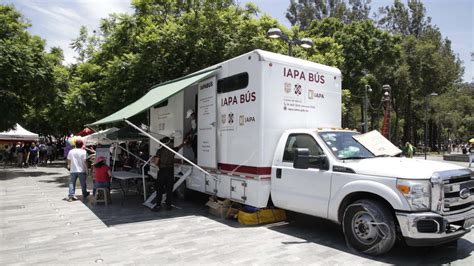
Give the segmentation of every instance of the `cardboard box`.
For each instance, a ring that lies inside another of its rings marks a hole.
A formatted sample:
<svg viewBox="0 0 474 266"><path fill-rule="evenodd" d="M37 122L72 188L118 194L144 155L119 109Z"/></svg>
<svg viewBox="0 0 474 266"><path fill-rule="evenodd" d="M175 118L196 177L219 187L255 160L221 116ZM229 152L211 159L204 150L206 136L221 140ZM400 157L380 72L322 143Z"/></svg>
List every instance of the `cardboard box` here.
<svg viewBox="0 0 474 266"><path fill-rule="evenodd" d="M212 197L211 197L207 203L206 204L209 208L209 213L215 216L222 218L226 218L230 207L231 207L231 201L227 199L223 201L218 200Z"/></svg>

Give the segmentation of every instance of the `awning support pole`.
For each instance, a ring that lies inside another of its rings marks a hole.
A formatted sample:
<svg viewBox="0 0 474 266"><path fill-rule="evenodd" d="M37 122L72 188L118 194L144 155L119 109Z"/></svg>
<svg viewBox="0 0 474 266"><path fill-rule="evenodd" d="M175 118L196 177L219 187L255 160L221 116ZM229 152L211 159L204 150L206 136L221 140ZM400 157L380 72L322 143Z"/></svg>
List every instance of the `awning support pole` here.
<svg viewBox="0 0 474 266"><path fill-rule="evenodd" d="M179 157L190 164L195 167L206 175L211 176L215 179L217 179L217 178L202 168L185 157L179 153L175 151L171 148L164 144L154 137L145 131L135 125L129 121L125 119L124 121L128 124L133 127L137 130L141 132L148 137L161 145Z"/></svg>
<svg viewBox="0 0 474 266"><path fill-rule="evenodd" d="M119 148L124 151L130 155L134 157L138 160L142 162L144 162L146 161L142 159L128 150L129 149L124 148L119 145L118 146Z"/></svg>
<svg viewBox="0 0 474 266"><path fill-rule="evenodd" d="M142 180L144 196L144 202L146 202L147 198L146 188L145 177L145 169L146 165L150 164L150 160L151 161L153 157L150 157L143 165L141 168L142 172Z"/></svg>

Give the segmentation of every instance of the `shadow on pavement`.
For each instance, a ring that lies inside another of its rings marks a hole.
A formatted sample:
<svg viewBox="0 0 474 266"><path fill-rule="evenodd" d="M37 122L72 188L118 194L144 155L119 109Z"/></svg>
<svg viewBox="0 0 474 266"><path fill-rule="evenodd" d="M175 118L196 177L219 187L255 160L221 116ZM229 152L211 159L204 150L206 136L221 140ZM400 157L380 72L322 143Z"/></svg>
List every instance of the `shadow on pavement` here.
<svg viewBox="0 0 474 266"><path fill-rule="evenodd" d="M22 171L14 172L9 172L8 175L4 172L0 171L0 181L10 180L18 178L28 177L28 176L32 177L45 176L51 175L55 175L58 173L54 173L43 171L26 172ZM42 169L37 169L40 170Z"/></svg>
<svg viewBox="0 0 474 266"><path fill-rule="evenodd" d="M173 199L173 208L170 212L163 208L157 212L153 212L147 207L142 205L144 200L142 195L138 195L134 192L130 192L124 199L121 189L112 189L111 193L112 203L106 206L103 202L94 206L92 195L90 196L86 205L105 225L110 226L154 220L170 219L188 216L204 216L232 227L244 227L234 220L229 220L210 215L207 206L205 206L209 196L201 193L189 193L187 200Z"/></svg>
<svg viewBox="0 0 474 266"><path fill-rule="evenodd" d="M446 264L469 257L473 250L474 244L465 239L460 239L456 245L445 245L434 247L409 247L399 241L390 252L381 256L368 256L354 252L347 247L341 227L330 221L297 213L289 212L288 222L260 225L274 231L301 239L301 241L281 242L285 245L297 245L307 243L313 243L325 246L344 252L379 262L393 264ZM244 229L249 227L240 224L236 221L216 217L209 214L206 204L209 196L201 193L192 193L190 198L186 200L175 200L172 211L162 210L158 212L152 212L142 204L144 197L130 193L122 203L123 196L121 190L112 190L112 198L113 204L106 206L101 203L95 206L91 204L92 195L87 204L88 208L107 226L113 226L123 224L155 220L171 219L188 216L204 216L233 228Z"/></svg>
<svg viewBox="0 0 474 266"><path fill-rule="evenodd" d="M333 222L319 218L290 212L289 215L289 223L283 223L272 225L267 225L268 228L275 231L302 239L304 241L298 242L283 242L283 244L291 245L305 243L313 243L333 248L337 250L380 262L392 264L423 264L427 263L432 264L448 264L458 260L464 259L470 256L474 248L474 244L465 239L460 239L456 244L449 244L433 247L410 247L401 242L397 242L390 252L380 256L367 256L353 251L347 247L341 227Z"/></svg>
<svg viewBox="0 0 474 266"><path fill-rule="evenodd" d="M39 180L39 182L53 184L58 184L58 187L63 187L67 188L69 187L70 177L69 175L60 175L62 176L55 177L52 180L51 178L43 180ZM79 180L78 179L76 186L80 188L79 184ZM93 186L88 184L88 187L92 187Z"/></svg>

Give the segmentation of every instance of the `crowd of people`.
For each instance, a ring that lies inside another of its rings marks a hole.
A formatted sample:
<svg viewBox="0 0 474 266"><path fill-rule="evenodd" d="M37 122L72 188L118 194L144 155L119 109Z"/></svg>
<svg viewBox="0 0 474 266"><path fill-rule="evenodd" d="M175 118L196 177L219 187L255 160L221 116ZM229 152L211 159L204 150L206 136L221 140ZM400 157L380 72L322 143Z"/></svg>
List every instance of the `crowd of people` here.
<svg viewBox="0 0 474 266"><path fill-rule="evenodd" d="M30 142L25 142L21 141L16 143L2 145L0 151L0 160L3 164L8 165L19 167L36 167L39 165L44 165L51 164L54 160L61 159L58 155L61 154L64 147L64 143L60 141L53 141L47 140L38 142L34 141Z"/></svg>
<svg viewBox="0 0 474 266"><path fill-rule="evenodd" d="M96 155L97 146L93 145L86 146L81 138L77 138L72 141L68 138L64 151L64 155L67 160L67 167L70 173L70 177L69 190L67 200L72 201L77 200L75 193L75 187L78 179L80 183L84 202L90 194L87 190L87 177L90 176L93 178L93 195L95 195L97 188L110 188L111 184L110 180L112 173L112 169L115 171L140 171L144 161L146 162L149 158L149 146L147 141L143 142L132 141L125 143L115 143L111 145L108 150L108 162L106 157L101 155Z"/></svg>

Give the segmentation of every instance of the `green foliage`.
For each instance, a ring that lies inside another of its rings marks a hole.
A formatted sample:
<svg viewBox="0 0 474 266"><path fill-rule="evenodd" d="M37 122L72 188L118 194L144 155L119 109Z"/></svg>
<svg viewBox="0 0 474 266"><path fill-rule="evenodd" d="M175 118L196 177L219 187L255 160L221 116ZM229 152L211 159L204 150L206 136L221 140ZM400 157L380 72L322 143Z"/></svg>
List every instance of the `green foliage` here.
<svg viewBox="0 0 474 266"><path fill-rule="evenodd" d="M448 136L453 139L459 139L466 141L473 137L474 127L474 87L462 86L461 87L452 89L448 92L431 99L430 102L430 119L437 124L438 124L444 136Z"/></svg>
<svg viewBox="0 0 474 266"><path fill-rule="evenodd" d="M114 14L102 20L101 29L97 36L103 36L98 40L93 40L100 46L90 45L92 41L85 30L81 30L80 35L72 44L86 61L78 64L72 74L73 78L65 102L66 106L75 106L82 115L78 120L83 123L89 123L121 108L145 94L153 85L182 76L258 48L275 51L286 52L286 47L283 43L270 41L264 37L267 29L276 25L276 20L266 15L258 18L259 10L255 5L250 4L243 8L236 6L230 1L190 1L186 2L166 1L137 1L132 2L136 12L132 15ZM91 64L96 66L85 72L78 67L84 64ZM85 54L84 47L96 47ZM77 103L80 94L85 104ZM94 106L94 113L89 113L90 106ZM78 86L85 83L88 86Z"/></svg>
<svg viewBox="0 0 474 266"><path fill-rule="evenodd" d="M408 3L406 7L400 0L395 0L392 6L381 7L379 10L381 17L378 22L381 27L406 35L420 36L422 34L426 27L428 27L431 22L431 17L425 17L426 11L423 4L420 0L408 0Z"/></svg>
<svg viewBox="0 0 474 266"><path fill-rule="evenodd" d="M24 107L19 96L13 92L4 90L0 90L0 114L4 114L0 122L0 129L4 131L10 129L12 129L15 124L22 119L22 115Z"/></svg>
<svg viewBox="0 0 474 266"><path fill-rule="evenodd" d="M443 38L438 28L431 25L431 18L425 16L426 11L420 0L409 0L406 6L400 0L395 0L393 5L380 8L377 21L367 19L371 8L364 1L290 1L287 16L292 24L304 29L300 34L312 38L320 50L319 56L309 58L329 64L334 64L341 69L343 76L343 87L351 91L350 103L345 102L343 125L347 127L357 127L362 118L356 110L362 109L363 89L366 84L371 85L373 91L368 95L371 103L369 113L373 128L377 128L383 118L383 114L380 100L383 94L382 87L385 83L391 85L392 105L393 114L392 139L395 143L401 140L415 143L420 141L419 130L423 132L424 118L424 97L433 92L440 94L450 94L453 87L459 86L463 71L460 61L451 49L451 42ZM330 38L334 41L333 53L340 50L342 60L326 60L332 56L325 53L320 44L328 41L319 38ZM469 126L464 124L459 126L468 132ZM429 141L433 143L436 136L432 134ZM471 115L467 118L459 120L469 121ZM357 13L351 17L352 10Z"/></svg>
<svg viewBox="0 0 474 266"><path fill-rule="evenodd" d="M350 90L344 89L342 91L342 115L345 116L348 114L349 108L348 110L348 105L350 105L351 101L351 94Z"/></svg>
<svg viewBox="0 0 474 266"><path fill-rule="evenodd" d="M0 131L10 128L17 122L21 123L26 122L24 125L33 130L40 130L40 123L36 119L40 110L42 110L50 99L54 98L55 94L53 84L55 79L53 71L55 65L60 61L59 57L63 55L56 48L49 54L44 51L45 41L36 36L32 36L25 31L29 25L25 23L25 19L11 6L0 5L0 49L0 91L2 91L2 108L13 108L5 112L0 127Z"/></svg>
<svg viewBox="0 0 474 266"><path fill-rule="evenodd" d="M345 23L349 23L355 21L365 20L369 18L371 0L351 0L347 1L343 0L298 0L300 1L290 0L290 5L287 10L286 17L290 22L292 26L297 26L301 29L305 29L314 21L321 20L327 18L334 18Z"/></svg>
<svg viewBox="0 0 474 266"><path fill-rule="evenodd" d="M419 143L424 131L424 101L426 95L436 91L440 96L430 99L429 125L432 130L462 138L473 134L473 101L472 88L464 88L460 82L463 71L459 58L452 52L450 40L443 38L440 32L425 15L425 9L420 0L409 0L407 6L398 0L391 5L380 9L377 22L369 18L371 0L324 0L290 1L287 16L294 28L287 29L270 16L261 14L257 6L251 3L241 8L231 0L132 0L134 14L112 14L101 20L101 28L91 33L83 26L76 39L72 40L71 46L77 53L77 63L68 67L61 65L64 56L59 48L52 48L49 53L44 50L45 41L26 32L29 23L11 6L0 5L0 84L1 108L7 115L0 125L0 131L24 121L26 128L46 133L78 132L86 124L101 118L136 100L147 92L153 85L194 72L255 49L260 49L287 54L287 42L266 39L265 34L269 28L278 27L290 37L311 37L315 46L306 50L294 45L293 54L297 57L340 68L343 75L343 126L351 128L360 128L362 117L362 101L365 96L365 86L370 85L373 91L369 94L369 129L379 128L383 119L381 106L382 86L388 83L392 89L392 139L395 143L404 142ZM435 134L430 134L430 143L441 138Z"/></svg>

